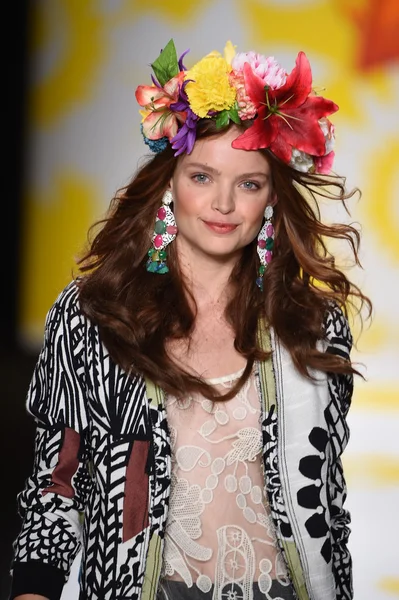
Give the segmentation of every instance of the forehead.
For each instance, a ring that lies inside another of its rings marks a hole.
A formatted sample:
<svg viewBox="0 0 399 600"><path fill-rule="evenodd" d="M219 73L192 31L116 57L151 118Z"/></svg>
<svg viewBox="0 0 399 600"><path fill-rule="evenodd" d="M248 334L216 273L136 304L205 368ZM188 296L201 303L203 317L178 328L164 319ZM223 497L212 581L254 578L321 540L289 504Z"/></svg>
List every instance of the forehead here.
<svg viewBox="0 0 399 600"><path fill-rule="evenodd" d="M267 175L270 173L270 166L266 157L261 151L248 151L240 149L236 149L231 146L233 140L236 139L241 132L237 128L232 128L227 131L215 136L210 137L197 140L190 155L182 155L178 161L177 170L181 170L189 166L194 163L199 163L208 166L221 173L238 175L240 173L247 173L258 172Z"/></svg>

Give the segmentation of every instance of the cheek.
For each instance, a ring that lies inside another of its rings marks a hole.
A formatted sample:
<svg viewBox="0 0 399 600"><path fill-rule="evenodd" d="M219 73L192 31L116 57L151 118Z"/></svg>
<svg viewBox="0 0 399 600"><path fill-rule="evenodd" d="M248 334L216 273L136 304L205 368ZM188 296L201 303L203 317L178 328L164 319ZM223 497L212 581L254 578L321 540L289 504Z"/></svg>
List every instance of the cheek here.
<svg viewBox="0 0 399 600"><path fill-rule="evenodd" d="M184 186L179 186L175 192L174 209L175 216L178 218L181 217L186 217L193 216L197 215L199 211L200 205L198 194L194 188L189 185Z"/></svg>
<svg viewBox="0 0 399 600"><path fill-rule="evenodd" d="M264 205L259 206L255 206L250 209L246 211L246 226L245 242L248 244L252 242L256 238L260 231L263 224L264 218L264 212L266 204Z"/></svg>
<svg viewBox="0 0 399 600"><path fill-rule="evenodd" d="M255 228L260 229L264 218L264 212L267 204L255 206L250 210L248 211L247 216L247 221L249 225Z"/></svg>

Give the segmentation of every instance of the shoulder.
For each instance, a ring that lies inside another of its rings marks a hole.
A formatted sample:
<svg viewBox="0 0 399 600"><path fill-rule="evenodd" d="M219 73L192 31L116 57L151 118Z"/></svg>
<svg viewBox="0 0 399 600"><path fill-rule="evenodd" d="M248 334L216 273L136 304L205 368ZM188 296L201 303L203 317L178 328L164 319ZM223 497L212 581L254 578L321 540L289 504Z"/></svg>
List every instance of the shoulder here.
<svg viewBox="0 0 399 600"><path fill-rule="evenodd" d="M343 358L348 358L352 347L353 339L349 323L346 315L341 307L336 302L330 301L325 312L323 323L324 338L327 345L326 352L340 356Z"/></svg>
<svg viewBox="0 0 399 600"><path fill-rule="evenodd" d="M75 327L83 325L85 318L81 310L79 300L79 288L77 279L73 279L63 288L48 311L46 318L46 329L73 326Z"/></svg>
<svg viewBox="0 0 399 600"><path fill-rule="evenodd" d="M56 298L53 306L69 308L73 307L78 308L79 303L78 296L79 296L78 281L77 279L73 279L63 288Z"/></svg>

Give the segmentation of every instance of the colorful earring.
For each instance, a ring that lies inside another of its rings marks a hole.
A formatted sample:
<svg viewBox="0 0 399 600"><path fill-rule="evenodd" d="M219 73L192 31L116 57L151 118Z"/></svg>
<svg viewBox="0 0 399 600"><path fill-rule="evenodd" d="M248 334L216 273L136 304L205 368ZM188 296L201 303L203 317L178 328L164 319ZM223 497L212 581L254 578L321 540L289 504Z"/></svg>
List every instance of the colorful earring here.
<svg viewBox="0 0 399 600"><path fill-rule="evenodd" d="M153 236L152 237L152 246L148 252L148 259L146 264L146 268L148 272L163 274L169 271L166 261L167 257L166 246L172 242L175 238L177 233L177 228L173 212L169 205L173 202L173 196L171 190L166 190L163 196L162 205L157 212Z"/></svg>
<svg viewBox="0 0 399 600"><path fill-rule="evenodd" d="M257 286L263 291L263 276L268 265L271 262L272 258L274 243L274 228L271 222L273 214L273 208L269 204L266 208L264 213L265 221L258 235L257 244L257 252L260 260L260 264L256 281Z"/></svg>

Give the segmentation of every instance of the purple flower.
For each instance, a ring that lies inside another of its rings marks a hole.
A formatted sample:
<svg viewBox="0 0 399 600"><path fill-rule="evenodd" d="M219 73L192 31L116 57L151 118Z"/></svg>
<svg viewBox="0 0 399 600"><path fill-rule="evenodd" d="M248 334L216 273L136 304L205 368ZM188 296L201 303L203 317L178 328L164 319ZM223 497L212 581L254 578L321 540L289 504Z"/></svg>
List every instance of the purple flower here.
<svg viewBox="0 0 399 600"><path fill-rule="evenodd" d="M158 81L152 73L151 75L151 79L154 84L154 85L160 89L162 89L162 87Z"/></svg>
<svg viewBox="0 0 399 600"><path fill-rule="evenodd" d="M183 52L179 59L178 64L180 72L181 71L185 71L187 70L183 63L183 59L185 56L190 50L191 49L188 49L184 52Z"/></svg>
<svg viewBox="0 0 399 600"><path fill-rule="evenodd" d="M185 80L179 88L178 98L176 102L170 104L170 109L173 111L191 111L189 104L188 97L185 91L186 86L191 80Z"/></svg>
<svg viewBox="0 0 399 600"><path fill-rule="evenodd" d="M193 148L194 144L196 140L196 128L198 117L188 107L187 112L187 117L185 123L181 127L178 132L171 140L171 146L175 151L174 156L178 156L183 153L190 154Z"/></svg>
<svg viewBox="0 0 399 600"><path fill-rule="evenodd" d="M196 138L196 127L198 119L197 115L194 114L189 105L188 98L184 88L189 82L191 80L186 80L180 88L178 100L169 106L172 111L184 111L186 114L186 119L184 124L179 129L176 135L170 140L172 148L176 151L174 155L177 156L185 152L185 153L190 154L193 148Z"/></svg>

